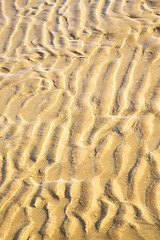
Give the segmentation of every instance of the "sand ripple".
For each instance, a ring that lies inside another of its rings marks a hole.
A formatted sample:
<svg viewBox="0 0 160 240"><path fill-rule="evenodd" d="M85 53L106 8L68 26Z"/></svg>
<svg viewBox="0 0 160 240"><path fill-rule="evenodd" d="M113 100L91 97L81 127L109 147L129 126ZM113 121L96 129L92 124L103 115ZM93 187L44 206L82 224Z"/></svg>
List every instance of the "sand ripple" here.
<svg viewBox="0 0 160 240"><path fill-rule="evenodd" d="M0 240L19 240L61 240L65 239L76 240L147 240L151 238L155 240L160 240L160 209L159 205L160 193L160 40L160 0L154 0L56 0L0 0L0 160Z"/></svg>

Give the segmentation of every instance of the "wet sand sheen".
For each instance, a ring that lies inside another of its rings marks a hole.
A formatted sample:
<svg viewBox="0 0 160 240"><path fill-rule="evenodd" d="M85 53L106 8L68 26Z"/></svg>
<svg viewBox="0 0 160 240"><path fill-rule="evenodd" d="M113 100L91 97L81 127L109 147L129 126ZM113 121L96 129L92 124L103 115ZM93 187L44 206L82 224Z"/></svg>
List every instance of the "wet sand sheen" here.
<svg viewBox="0 0 160 240"><path fill-rule="evenodd" d="M0 240L19 240L61 240L65 239L76 240L147 240L151 238L155 240L160 240L160 210L159 206L160 190L160 165L159 161L160 153L160 2L156 0L95 0L91 1L53 0L44 1L36 0L0 0L0 157Z"/></svg>

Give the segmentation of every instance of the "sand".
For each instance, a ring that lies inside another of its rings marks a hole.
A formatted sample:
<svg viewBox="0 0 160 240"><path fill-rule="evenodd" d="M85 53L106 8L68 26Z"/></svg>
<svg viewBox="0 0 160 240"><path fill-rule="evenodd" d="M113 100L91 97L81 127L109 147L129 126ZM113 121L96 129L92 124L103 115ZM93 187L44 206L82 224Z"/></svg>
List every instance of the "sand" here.
<svg viewBox="0 0 160 240"><path fill-rule="evenodd" d="M88 0L47 0L0 0L0 240L61 240L65 239L74 240L160 240L160 60L160 0Z"/></svg>

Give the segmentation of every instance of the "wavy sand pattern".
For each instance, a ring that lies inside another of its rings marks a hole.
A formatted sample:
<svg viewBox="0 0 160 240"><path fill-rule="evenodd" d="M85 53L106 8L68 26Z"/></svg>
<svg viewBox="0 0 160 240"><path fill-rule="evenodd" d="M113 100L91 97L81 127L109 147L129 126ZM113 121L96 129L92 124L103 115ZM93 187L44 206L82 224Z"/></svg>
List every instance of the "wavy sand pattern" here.
<svg viewBox="0 0 160 240"><path fill-rule="evenodd" d="M65 239L76 240L139 240L160 240L160 102L160 0L47 0L0 0L0 160L0 240L61 240Z"/></svg>

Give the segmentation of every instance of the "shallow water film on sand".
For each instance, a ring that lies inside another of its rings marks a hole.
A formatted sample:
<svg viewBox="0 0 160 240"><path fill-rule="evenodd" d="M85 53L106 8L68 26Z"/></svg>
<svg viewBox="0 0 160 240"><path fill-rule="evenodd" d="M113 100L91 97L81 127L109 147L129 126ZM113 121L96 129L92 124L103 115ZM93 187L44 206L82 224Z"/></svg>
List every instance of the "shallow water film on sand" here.
<svg viewBox="0 0 160 240"><path fill-rule="evenodd" d="M23 0L0 0L0 240L147 240L160 240L160 0Z"/></svg>

